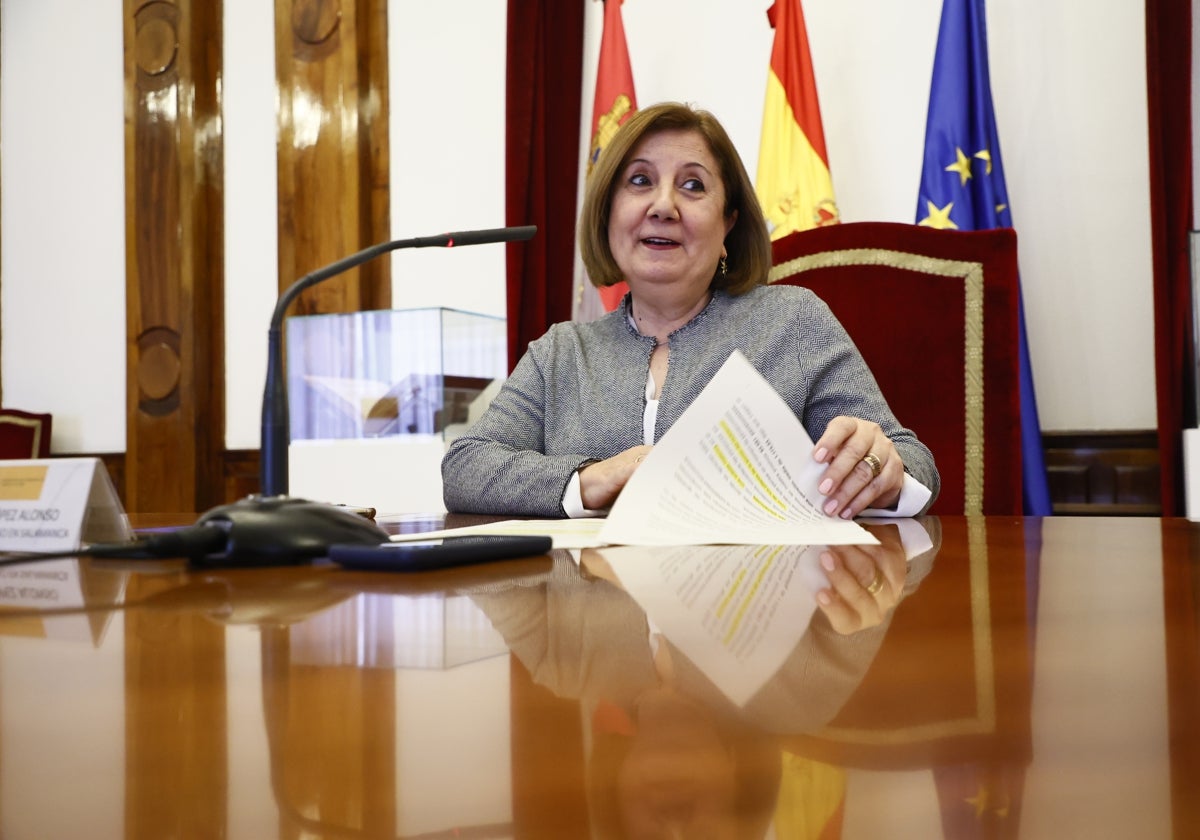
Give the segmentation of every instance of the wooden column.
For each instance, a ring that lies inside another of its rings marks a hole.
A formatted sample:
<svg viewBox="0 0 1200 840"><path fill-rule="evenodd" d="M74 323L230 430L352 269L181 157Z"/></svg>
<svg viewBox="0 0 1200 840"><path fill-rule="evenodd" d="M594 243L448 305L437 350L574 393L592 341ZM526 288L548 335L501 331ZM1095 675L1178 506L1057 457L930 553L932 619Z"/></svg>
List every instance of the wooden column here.
<svg viewBox="0 0 1200 840"><path fill-rule="evenodd" d="M276 0L276 63L280 106L278 143L279 239L279 285L281 290L313 270L390 237L388 185L388 105L386 0ZM390 308L390 261L383 257L307 291L290 311L292 315Z"/></svg>
<svg viewBox="0 0 1200 840"><path fill-rule="evenodd" d="M222 130L221 126L222 4L219 0L123 0L126 110L127 400L126 508L136 512L185 512L203 509L222 500L221 455L224 441Z"/></svg>

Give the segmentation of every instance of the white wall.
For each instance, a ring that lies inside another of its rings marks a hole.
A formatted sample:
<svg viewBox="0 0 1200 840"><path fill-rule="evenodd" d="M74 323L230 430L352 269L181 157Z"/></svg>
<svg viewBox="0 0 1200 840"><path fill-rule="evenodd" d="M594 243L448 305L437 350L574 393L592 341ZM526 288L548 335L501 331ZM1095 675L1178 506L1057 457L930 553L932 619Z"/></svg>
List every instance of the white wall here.
<svg viewBox="0 0 1200 840"><path fill-rule="evenodd" d="M1071 0L993 0L989 7L992 78L1009 191L1021 245L1021 264L1035 380L1044 430L1154 428L1155 424L1142 4L1106 3L1103 14L1081 15ZM0 3L0 101L3 376L5 403L56 412L54 451L121 451L124 443L124 317L123 161L120 3ZM497 0L415 4L390 0L392 232L397 237L503 224L504 3ZM833 178L844 219L913 221L940 0L805 0ZM273 65L270 0L227 3L226 69L228 446L257 447L266 329L275 283ZM772 34L761 4L715 0L628 0L623 8L639 103L678 98L711 109L722 119L753 173ZM392 256L396 306L446 305L503 315L503 248L488 246L459 252L413 251ZM585 0L587 19L584 110L589 111L602 4ZM44 246L57 231L70 231L78 247Z"/></svg>
<svg viewBox="0 0 1200 840"><path fill-rule="evenodd" d="M451 4L389 0L391 223L395 239L460 230L504 227L506 3L495 0L469 0ZM393 304L396 308L446 306L504 317L506 305L503 244L457 249L422 249L392 254Z"/></svg>
<svg viewBox="0 0 1200 840"><path fill-rule="evenodd" d="M227 418L226 441L230 448L258 448L261 438L261 416L266 364L266 337L277 294L278 265L275 66L273 50L263 46L273 44L275 20L273 0L242 0L236 4L225 2L224 81L225 169L225 350ZM125 450L123 440L115 449Z"/></svg>
<svg viewBox="0 0 1200 840"><path fill-rule="evenodd" d="M5 405L54 413L52 448L55 452L121 451L125 450L125 241L122 17L120 0L79 4L76 0L41 0L34 2L0 2L0 377Z"/></svg>

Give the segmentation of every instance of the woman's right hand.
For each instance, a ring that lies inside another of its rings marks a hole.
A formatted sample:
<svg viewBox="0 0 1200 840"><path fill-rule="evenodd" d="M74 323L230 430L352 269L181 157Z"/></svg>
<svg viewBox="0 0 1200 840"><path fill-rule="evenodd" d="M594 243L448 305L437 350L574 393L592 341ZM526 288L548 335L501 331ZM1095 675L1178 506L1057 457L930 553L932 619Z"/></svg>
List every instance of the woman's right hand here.
<svg viewBox="0 0 1200 840"><path fill-rule="evenodd" d="M907 563L903 544L894 528L871 530L880 540L880 545L860 545L828 546L819 556L830 586L820 590L816 594L819 608L825 613L835 631L842 634L849 634L881 624L901 599L906 579Z"/></svg>
<svg viewBox="0 0 1200 840"><path fill-rule="evenodd" d="M626 450L608 459L592 462L579 470L581 499L585 508L592 510L600 510L610 508L629 479L653 447L648 445L639 445Z"/></svg>

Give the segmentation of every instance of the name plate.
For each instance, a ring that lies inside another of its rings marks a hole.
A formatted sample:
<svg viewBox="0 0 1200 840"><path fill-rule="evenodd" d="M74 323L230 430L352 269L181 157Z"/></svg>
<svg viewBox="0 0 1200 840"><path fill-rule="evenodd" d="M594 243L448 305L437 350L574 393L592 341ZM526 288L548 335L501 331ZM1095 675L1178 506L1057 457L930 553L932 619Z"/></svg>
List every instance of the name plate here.
<svg viewBox="0 0 1200 840"><path fill-rule="evenodd" d="M51 552L72 550L88 543L129 542L133 537L128 519L103 464L97 458L56 458L47 459L0 461L0 549L7 551L28 551Z"/></svg>

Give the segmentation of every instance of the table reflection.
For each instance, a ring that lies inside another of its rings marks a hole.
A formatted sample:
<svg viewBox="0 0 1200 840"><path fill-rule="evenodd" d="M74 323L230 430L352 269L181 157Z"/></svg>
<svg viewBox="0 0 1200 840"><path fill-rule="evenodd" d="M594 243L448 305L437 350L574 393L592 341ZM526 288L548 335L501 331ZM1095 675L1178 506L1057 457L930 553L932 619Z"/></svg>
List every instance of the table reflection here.
<svg viewBox="0 0 1200 840"><path fill-rule="evenodd" d="M346 601L295 624L262 628L262 702L270 769L270 786L284 834L331 836L421 836L469 825L486 836L504 836L512 831L507 692L507 646L467 596L451 589L405 592L409 579L365 574L352 583L339 574L327 582L334 590L350 594Z"/></svg>
<svg viewBox="0 0 1200 840"><path fill-rule="evenodd" d="M0 835L25 836L51 819L18 796L25 778L56 782L59 794L84 789L49 766L93 747L83 764L109 794L57 822L40 836L415 837L782 837L842 835L848 790L874 771L921 770L933 783L946 836L962 808L999 820L1019 815L1023 772L1030 759L1030 647L1023 552L992 565L983 520L928 518L903 524L868 524L881 546L870 548L736 546L666 549L606 548L433 574L350 573L328 566L192 573L178 563L147 571L77 562L78 600L56 614L8 605L0 627ZM823 552L858 552L872 563L896 569L901 586L886 613L856 623L818 606ZM90 672L121 675L87 704L77 702L82 680L55 640L30 638L28 624L86 616ZM45 739L37 750L25 745L13 709ZM38 703L47 692L57 693L42 719ZM69 712L78 720L56 730L52 723Z"/></svg>
<svg viewBox="0 0 1200 840"><path fill-rule="evenodd" d="M707 547L650 550L631 547L584 551L578 563L564 552L557 553L551 574L543 584L517 592L473 596L537 684L581 704L586 758L586 796L593 825L601 836L678 836L763 837L774 821L783 774L795 775L796 761L785 762L783 735L818 730L834 717L860 685L887 634L894 612L868 631L840 634L816 605L814 593L825 584L817 558L829 547ZM930 570L940 541L938 521L927 521L919 553L907 557L895 525L874 527L882 542L874 561L909 567L903 595L910 598Z"/></svg>

